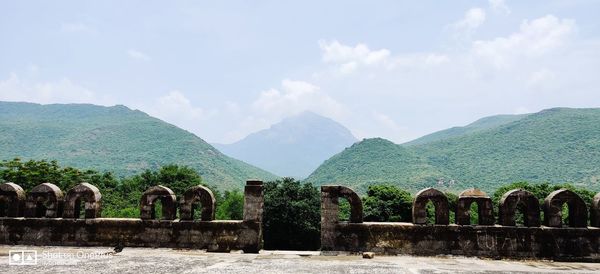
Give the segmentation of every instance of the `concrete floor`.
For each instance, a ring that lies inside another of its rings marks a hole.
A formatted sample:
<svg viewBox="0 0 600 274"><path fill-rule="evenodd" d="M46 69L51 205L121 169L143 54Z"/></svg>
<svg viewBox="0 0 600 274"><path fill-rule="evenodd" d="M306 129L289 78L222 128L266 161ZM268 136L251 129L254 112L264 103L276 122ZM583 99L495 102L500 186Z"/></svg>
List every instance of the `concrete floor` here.
<svg viewBox="0 0 600 274"><path fill-rule="evenodd" d="M197 250L180 250L160 248L126 248L118 254L111 254L112 248L96 247L91 248L69 247L7 246L0 245L0 268L2 273L173 273L600 273L600 264L588 263L572 263L545 261L526 261L492 260L451 256L431 257L396 256L377 256L373 259L364 259L357 255L322 256L317 252L279 251L263 251L259 254L221 253L208 253ZM19 253L24 250L37 251L37 262L31 256L33 265L9 265L10 259L21 264L29 253ZM18 256L9 258L9 251L17 251Z"/></svg>

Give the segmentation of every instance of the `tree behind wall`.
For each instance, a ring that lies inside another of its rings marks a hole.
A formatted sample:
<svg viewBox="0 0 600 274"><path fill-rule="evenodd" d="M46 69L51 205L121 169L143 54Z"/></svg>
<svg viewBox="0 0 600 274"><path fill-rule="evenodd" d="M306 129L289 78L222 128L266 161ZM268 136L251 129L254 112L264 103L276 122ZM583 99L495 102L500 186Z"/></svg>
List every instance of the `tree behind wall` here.
<svg viewBox="0 0 600 274"><path fill-rule="evenodd" d="M285 179L265 183L265 197L263 225L264 229L264 249L306 250L318 250L320 245L320 193L317 188L307 183L303 184L291 178L283 178Z"/></svg>

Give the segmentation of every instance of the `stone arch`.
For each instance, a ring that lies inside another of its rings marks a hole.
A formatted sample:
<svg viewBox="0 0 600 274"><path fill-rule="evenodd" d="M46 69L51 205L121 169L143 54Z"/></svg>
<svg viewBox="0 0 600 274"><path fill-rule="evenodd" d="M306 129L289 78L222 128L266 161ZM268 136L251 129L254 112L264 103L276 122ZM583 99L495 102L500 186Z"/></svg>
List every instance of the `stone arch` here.
<svg viewBox="0 0 600 274"><path fill-rule="evenodd" d="M339 198L343 198L347 199L350 205L350 223L363 223L363 208L362 201L358 195L351 189L347 187L343 186L321 186L322 198L322 208L323 206L323 200L331 201L330 209L335 211L335 217L336 223L339 219L338 215L339 211ZM329 217L334 217L333 215Z"/></svg>
<svg viewBox="0 0 600 274"><path fill-rule="evenodd" d="M459 194L458 199L456 211L456 220L457 224L462 225L470 225L470 208L472 203L476 203L478 207L478 213L479 225L494 225L493 204L491 198L484 192L475 188L471 188L473 189L468 189Z"/></svg>
<svg viewBox="0 0 600 274"><path fill-rule="evenodd" d="M157 199L160 199L162 206L162 219L167 220L174 220L176 217L176 196L172 190L162 185L158 185L150 188L143 193L140 202L140 215L141 219L145 220L154 219L156 218L154 206Z"/></svg>
<svg viewBox="0 0 600 274"><path fill-rule="evenodd" d="M449 204L447 196L439 190L432 188L427 188L418 192L413 200L412 213L413 224L427 224L427 215L426 206L429 200L432 202L435 208L435 224L444 225L449 225Z"/></svg>
<svg viewBox="0 0 600 274"><path fill-rule="evenodd" d="M575 193L567 189L560 189L549 194L544 201L544 225L551 227L563 227L562 218L562 207L564 203L567 203L569 211L569 227L587 227L587 206L581 197Z"/></svg>
<svg viewBox="0 0 600 274"><path fill-rule="evenodd" d="M201 221L211 221L215 219L215 198L211 190L203 186L200 185L189 188L185 193L180 203L180 220L193 220L194 212L194 203L201 203Z"/></svg>
<svg viewBox="0 0 600 274"><path fill-rule="evenodd" d="M600 227L600 193L597 193L593 198L591 207L590 212L590 226L596 227Z"/></svg>
<svg viewBox="0 0 600 274"><path fill-rule="evenodd" d="M0 203L4 204L3 210L0 213L0 217L20 217L23 213L23 209L26 197L24 190L18 185L10 182L0 184Z"/></svg>
<svg viewBox="0 0 600 274"><path fill-rule="evenodd" d="M51 183L42 183L31 190L27 195L25 207L25 217L41 217L54 218L61 217L61 213L63 204L63 193L58 186Z"/></svg>
<svg viewBox="0 0 600 274"><path fill-rule="evenodd" d="M505 226L516 226L515 216L516 210L523 210L524 222L524 226L531 227L540 227L540 208L538 199L530 192L522 189L514 189L505 193L500 200L499 205L499 224Z"/></svg>
<svg viewBox="0 0 600 274"><path fill-rule="evenodd" d="M65 200L65 205L63 213L63 218L80 218L79 213L83 201L85 212L85 218L99 218L101 214L101 194L98 188L93 185L85 182L77 185L68 191Z"/></svg>

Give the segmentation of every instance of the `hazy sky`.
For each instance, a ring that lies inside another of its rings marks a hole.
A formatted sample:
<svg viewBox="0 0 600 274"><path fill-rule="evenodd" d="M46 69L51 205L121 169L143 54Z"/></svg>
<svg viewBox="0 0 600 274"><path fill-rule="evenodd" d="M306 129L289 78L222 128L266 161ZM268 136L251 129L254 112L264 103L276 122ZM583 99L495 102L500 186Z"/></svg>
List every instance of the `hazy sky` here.
<svg viewBox="0 0 600 274"><path fill-rule="evenodd" d="M91 103L105 105L121 104L144 111L186 129L211 142L232 142L295 113L308 110L333 118L347 127L359 138L379 136L400 143L440 129L466 124L481 117L495 114L532 112L551 107L600 107L600 1L501 1L343 1L226 1L126 1L0 1L0 100L45 103Z"/></svg>

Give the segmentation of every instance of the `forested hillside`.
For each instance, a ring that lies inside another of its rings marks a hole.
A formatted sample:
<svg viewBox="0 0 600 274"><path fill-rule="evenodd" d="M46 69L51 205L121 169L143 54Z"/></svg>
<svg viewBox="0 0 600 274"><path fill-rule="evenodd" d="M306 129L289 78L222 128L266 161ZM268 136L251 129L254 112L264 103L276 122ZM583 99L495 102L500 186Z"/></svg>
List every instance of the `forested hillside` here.
<svg viewBox="0 0 600 274"><path fill-rule="evenodd" d="M341 183L365 191L365 184L382 183L390 183L411 190L432 186L457 190L472 187L479 187L487 191L492 191L500 185L517 181L560 183L569 182L595 190L600 189L600 120L600 109L579 109L555 108L523 116L504 116L499 123L489 123L483 128L457 129L451 134L444 133L431 135L425 140L418 140L402 145L396 145L381 139L368 139L356 144L328 160L306 180L318 184Z"/></svg>
<svg viewBox="0 0 600 274"><path fill-rule="evenodd" d="M107 107L84 104L65 104L43 105L27 103L0 102L0 159L7 160L14 158L31 159L52 159L73 167L113 172L118 176L127 176L142 172L146 169L158 169L161 165L176 164L188 166L198 171L205 182L223 189L228 189L241 186L249 178L269 180L277 177L265 171L223 154L200 138L191 133L136 110L132 110L124 106Z"/></svg>

